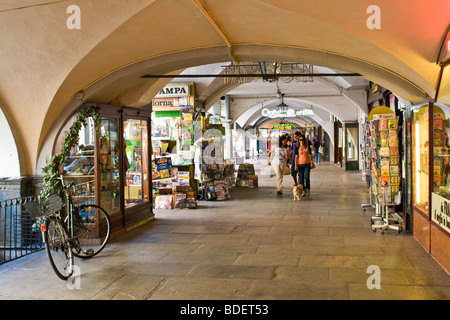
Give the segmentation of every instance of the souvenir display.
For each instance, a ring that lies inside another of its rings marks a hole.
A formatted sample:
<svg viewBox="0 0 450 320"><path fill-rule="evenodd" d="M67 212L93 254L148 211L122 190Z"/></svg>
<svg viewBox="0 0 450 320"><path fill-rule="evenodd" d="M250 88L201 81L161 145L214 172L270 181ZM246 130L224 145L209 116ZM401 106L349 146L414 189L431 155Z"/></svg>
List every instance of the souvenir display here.
<svg viewBox="0 0 450 320"><path fill-rule="evenodd" d="M400 184L401 176L399 158L399 145L397 131L397 120L394 114L378 114L373 116L373 120L369 121L365 127L366 143L370 155L372 183L371 192L380 203L393 203L395 196L399 195L400 189Z"/></svg>

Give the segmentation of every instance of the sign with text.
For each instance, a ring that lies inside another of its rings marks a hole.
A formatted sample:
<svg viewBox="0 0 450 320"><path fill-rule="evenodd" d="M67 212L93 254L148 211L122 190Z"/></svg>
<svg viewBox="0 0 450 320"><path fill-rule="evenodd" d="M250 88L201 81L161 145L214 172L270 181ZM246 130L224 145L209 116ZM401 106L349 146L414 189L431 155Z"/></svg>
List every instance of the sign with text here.
<svg viewBox="0 0 450 320"><path fill-rule="evenodd" d="M432 195L432 205L431 218L433 222L434 222L450 234L450 201L447 199L433 192Z"/></svg>
<svg viewBox="0 0 450 320"><path fill-rule="evenodd" d="M273 129L278 130L292 130L296 129L296 126L293 124L287 123L289 124L279 124L275 125Z"/></svg>
<svg viewBox="0 0 450 320"><path fill-rule="evenodd" d="M189 96L190 93L189 88L189 84L169 84L159 91L159 93L154 98L158 98L180 97Z"/></svg>
<svg viewBox="0 0 450 320"><path fill-rule="evenodd" d="M314 116L314 114L313 110L308 109L298 110L290 109L290 108L285 112L281 112L275 109L266 109L266 108L262 110L262 116L264 116L270 118L280 118L293 117L310 116Z"/></svg>
<svg viewBox="0 0 450 320"><path fill-rule="evenodd" d="M186 105L188 104L188 100L187 97L181 97L177 98L157 99L153 99L152 102L152 106L155 107L179 107L182 105Z"/></svg>

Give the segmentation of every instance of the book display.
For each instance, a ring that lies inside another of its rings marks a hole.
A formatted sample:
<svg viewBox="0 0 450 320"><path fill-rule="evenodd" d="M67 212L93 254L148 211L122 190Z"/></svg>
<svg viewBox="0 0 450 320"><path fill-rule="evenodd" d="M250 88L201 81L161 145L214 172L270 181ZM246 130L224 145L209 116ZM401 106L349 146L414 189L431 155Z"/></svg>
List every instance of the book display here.
<svg viewBox="0 0 450 320"><path fill-rule="evenodd" d="M257 188L258 186L258 175L255 174L255 170L253 164L240 164L238 170L236 182L236 186L241 187L253 188Z"/></svg>
<svg viewBox="0 0 450 320"><path fill-rule="evenodd" d="M196 208L197 204L196 194L197 192L197 184L193 176L194 154L194 129L197 115L192 105L182 105L176 108L179 111L172 111L162 114L166 117L156 117L152 124L157 129L152 138L152 191L155 209L167 209Z"/></svg>

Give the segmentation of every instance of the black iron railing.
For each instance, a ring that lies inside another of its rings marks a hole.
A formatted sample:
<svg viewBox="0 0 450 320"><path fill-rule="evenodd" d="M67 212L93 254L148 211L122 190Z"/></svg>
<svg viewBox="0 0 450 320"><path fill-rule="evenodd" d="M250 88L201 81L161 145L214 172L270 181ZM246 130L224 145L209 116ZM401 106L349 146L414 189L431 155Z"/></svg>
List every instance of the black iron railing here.
<svg viewBox="0 0 450 320"><path fill-rule="evenodd" d="M19 198L0 201L0 264L13 260L43 249L45 247L41 237L40 226L35 219L31 217L31 215L27 213L24 207L24 203L26 203L39 200L39 196L31 196L33 197Z"/></svg>

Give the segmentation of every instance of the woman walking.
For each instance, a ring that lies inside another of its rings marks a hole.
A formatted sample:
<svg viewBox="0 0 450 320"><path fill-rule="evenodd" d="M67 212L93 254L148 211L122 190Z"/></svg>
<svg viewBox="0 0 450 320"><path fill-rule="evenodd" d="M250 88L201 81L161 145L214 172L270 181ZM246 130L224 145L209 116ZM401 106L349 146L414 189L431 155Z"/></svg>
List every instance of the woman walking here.
<svg viewBox="0 0 450 320"><path fill-rule="evenodd" d="M282 190L283 188L282 184L283 180L283 172L287 163L288 154L288 150L286 142L287 142L285 136L281 136L279 140L279 145L274 147L269 154L269 160L272 156L273 160L274 170L276 174L277 180L277 195L281 195L283 194ZM271 164L269 161L269 165Z"/></svg>
<svg viewBox="0 0 450 320"><path fill-rule="evenodd" d="M319 139L315 135L313 142L314 149L315 161L316 164L320 165L321 153L321 148L320 148L322 145Z"/></svg>
<svg viewBox="0 0 450 320"><path fill-rule="evenodd" d="M310 197L310 174L312 159L310 149L307 143L305 138L302 136L299 140L300 143L296 157L295 165L298 172L299 178L299 182L303 187L303 196Z"/></svg>

